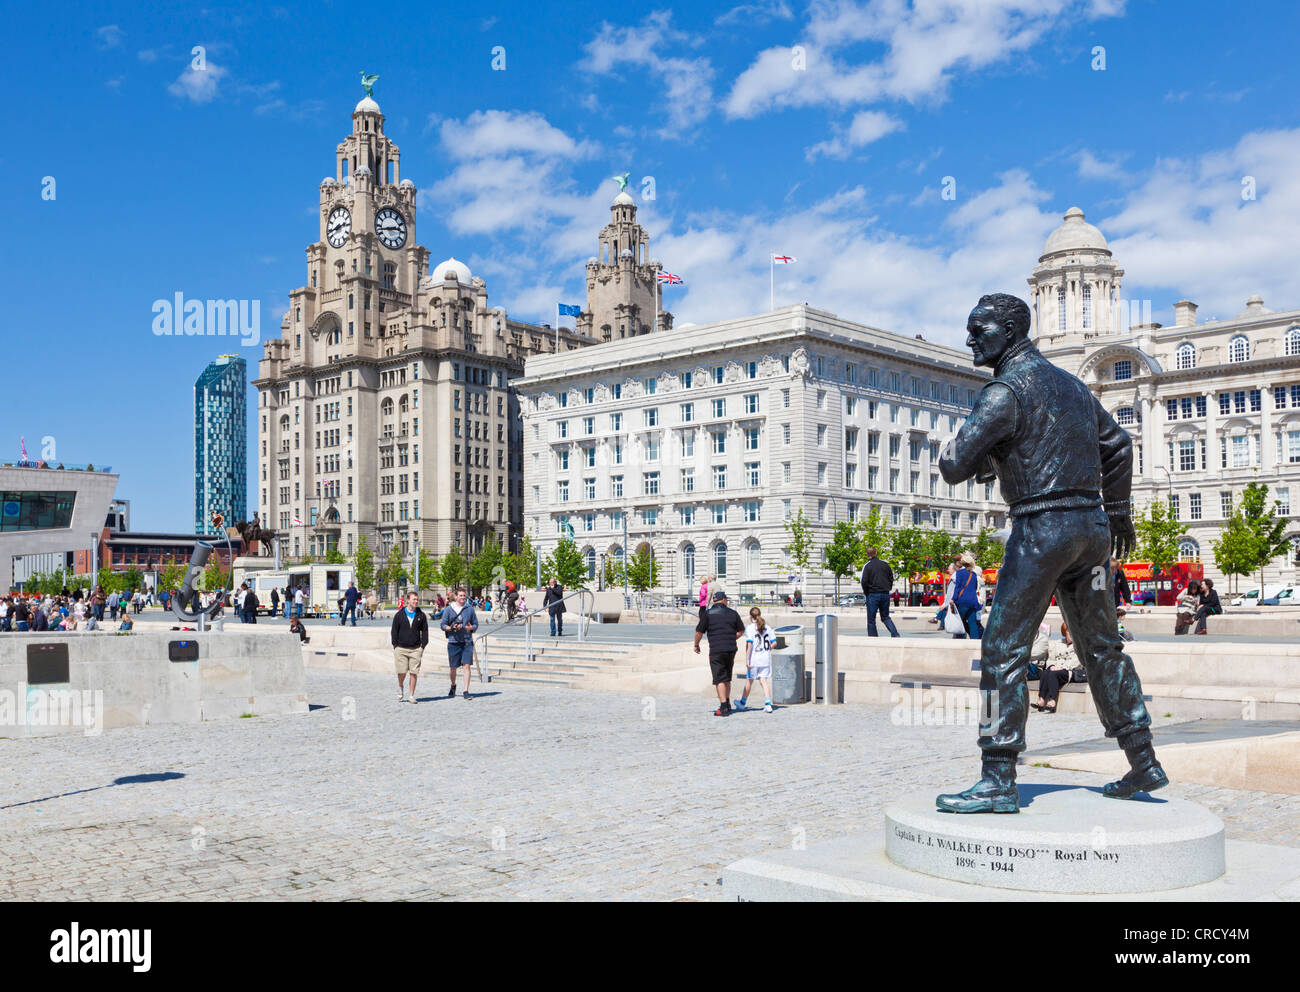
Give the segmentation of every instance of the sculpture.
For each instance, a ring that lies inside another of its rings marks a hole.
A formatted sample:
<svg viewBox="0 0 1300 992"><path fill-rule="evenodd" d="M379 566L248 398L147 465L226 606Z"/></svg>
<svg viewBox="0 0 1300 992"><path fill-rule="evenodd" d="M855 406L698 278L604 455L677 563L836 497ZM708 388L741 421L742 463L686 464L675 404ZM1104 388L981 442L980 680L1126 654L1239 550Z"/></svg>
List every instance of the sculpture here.
<svg viewBox="0 0 1300 992"><path fill-rule="evenodd" d="M362 87L367 97L373 99L373 94L372 89L374 85L380 77L378 74L366 74L363 69L360 74Z"/></svg>
<svg viewBox="0 0 1300 992"><path fill-rule="evenodd" d="M1016 756L1024 750L1028 699L1026 673L1034 635L1054 594L1071 632L1107 737L1115 737L1128 758L1132 771L1102 788L1105 796L1125 799L1169 784L1156 758L1140 681L1118 633L1109 557L1125 557L1135 541L1131 512L1132 442L1080 380L1049 363L1029 340L1030 314L1027 303L1006 293L983 296L968 318L967 342L976 364L994 370L961 430L945 447L938 464L946 483L999 481L1013 521L992 609L981 644L981 723L982 779L967 791L936 797L939 811L1018 813L1019 798L1015 783Z"/></svg>
<svg viewBox="0 0 1300 992"><path fill-rule="evenodd" d="M624 192L628 184L630 176L630 172L625 172L625 173L611 177L612 180L619 184L619 192Z"/></svg>
<svg viewBox="0 0 1300 992"><path fill-rule="evenodd" d="M260 556L270 556L272 552L272 543L277 536L275 531L265 527L261 524L259 514L255 512L253 522L240 521L235 524L235 528L239 533L246 551L254 542L258 542L258 552Z"/></svg>

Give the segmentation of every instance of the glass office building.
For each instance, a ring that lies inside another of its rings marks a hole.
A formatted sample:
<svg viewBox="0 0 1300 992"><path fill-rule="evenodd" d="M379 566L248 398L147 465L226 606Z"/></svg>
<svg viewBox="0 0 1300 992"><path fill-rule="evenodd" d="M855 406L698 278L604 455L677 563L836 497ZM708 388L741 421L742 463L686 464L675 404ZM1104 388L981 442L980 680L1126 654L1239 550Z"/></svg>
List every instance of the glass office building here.
<svg viewBox="0 0 1300 992"><path fill-rule="evenodd" d="M194 390L195 456L195 534L213 533L211 520L213 512L221 512L228 527L247 518L247 432L246 425L247 367L244 358L225 354L208 365L196 381Z"/></svg>

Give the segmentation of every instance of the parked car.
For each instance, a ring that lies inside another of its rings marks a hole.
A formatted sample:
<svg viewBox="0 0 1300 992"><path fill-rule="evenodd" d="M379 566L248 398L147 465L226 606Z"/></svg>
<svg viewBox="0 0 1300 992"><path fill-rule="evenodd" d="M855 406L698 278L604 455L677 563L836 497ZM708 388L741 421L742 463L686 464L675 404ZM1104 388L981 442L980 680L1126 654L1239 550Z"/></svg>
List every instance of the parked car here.
<svg viewBox="0 0 1300 992"><path fill-rule="evenodd" d="M1245 594L1234 597L1231 602L1232 607L1245 606L1270 605L1269 600L1275 600L1286 587L1282 585L1265 586L1262 600L1259 587L1248 590Z"/></svg>
<svg viewBox="0 0 1300 992"><path fill-rule="evenodd" d="M1280 588L1275 595L1268 596L1261 601L1261 605L1268 605L1272 606L1283 605L1294 605L1298 601L1295 595L1295 588L1289 585Z"/></svg>
<svg viewBox="0 0 1300 992"><path fill-rule="evenodd" d="M865 606L866 599L864 594L860 593L855 593L841 596L836 605L843 607Z"/></svg>

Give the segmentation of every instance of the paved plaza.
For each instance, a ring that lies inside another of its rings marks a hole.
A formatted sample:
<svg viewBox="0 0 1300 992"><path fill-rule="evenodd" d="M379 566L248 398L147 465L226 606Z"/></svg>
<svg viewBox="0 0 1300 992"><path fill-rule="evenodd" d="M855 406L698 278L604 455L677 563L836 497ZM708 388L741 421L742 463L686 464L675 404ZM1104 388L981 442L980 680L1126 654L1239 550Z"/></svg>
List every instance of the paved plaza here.
<svg viewBox="0 0 1300 992"><path fill-rule="evenodd" d="M0 891L13 900L213 899L332 900L715 899L722 867L744 856L882 827L884 806L911 791L934 792L967 786L977 773L973 726L896 726L886 705L799 706L714 719L708 699L474 683L486 694L471 701L446 698L446 670L426 665L417 707L398 703L392 677L309 669L310 714L114 730L97 737L0 740L0 762L10 772L0 798ZM1166 793L1200 802L1226 820L1228 837L1300 847L1300 798L1175 784ZM1095 716L1033 716L1030 725L1030 748L1045 748L1100 737ZM1103 776L1026 766L1021 781L1101 784Z"/></svg>

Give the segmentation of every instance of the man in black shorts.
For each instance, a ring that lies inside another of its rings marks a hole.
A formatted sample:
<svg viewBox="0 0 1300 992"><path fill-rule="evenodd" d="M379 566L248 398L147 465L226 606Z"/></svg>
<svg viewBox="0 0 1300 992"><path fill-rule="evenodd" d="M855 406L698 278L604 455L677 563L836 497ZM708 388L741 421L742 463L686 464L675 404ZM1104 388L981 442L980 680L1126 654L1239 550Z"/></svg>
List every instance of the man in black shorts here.
<svg viewBox="0 0 1300 992"><path fill-rule="evenodd" d="M707 609L701 609L694 639L694 652L699 654L701 637L707 635L710 649L709 659L713 682L719 702L715 716L727 716L732 711L729 698L738 639L744 635L745 627L738 613L728 606L726 592L720 590L713 595L713 605Z"/></svg>

